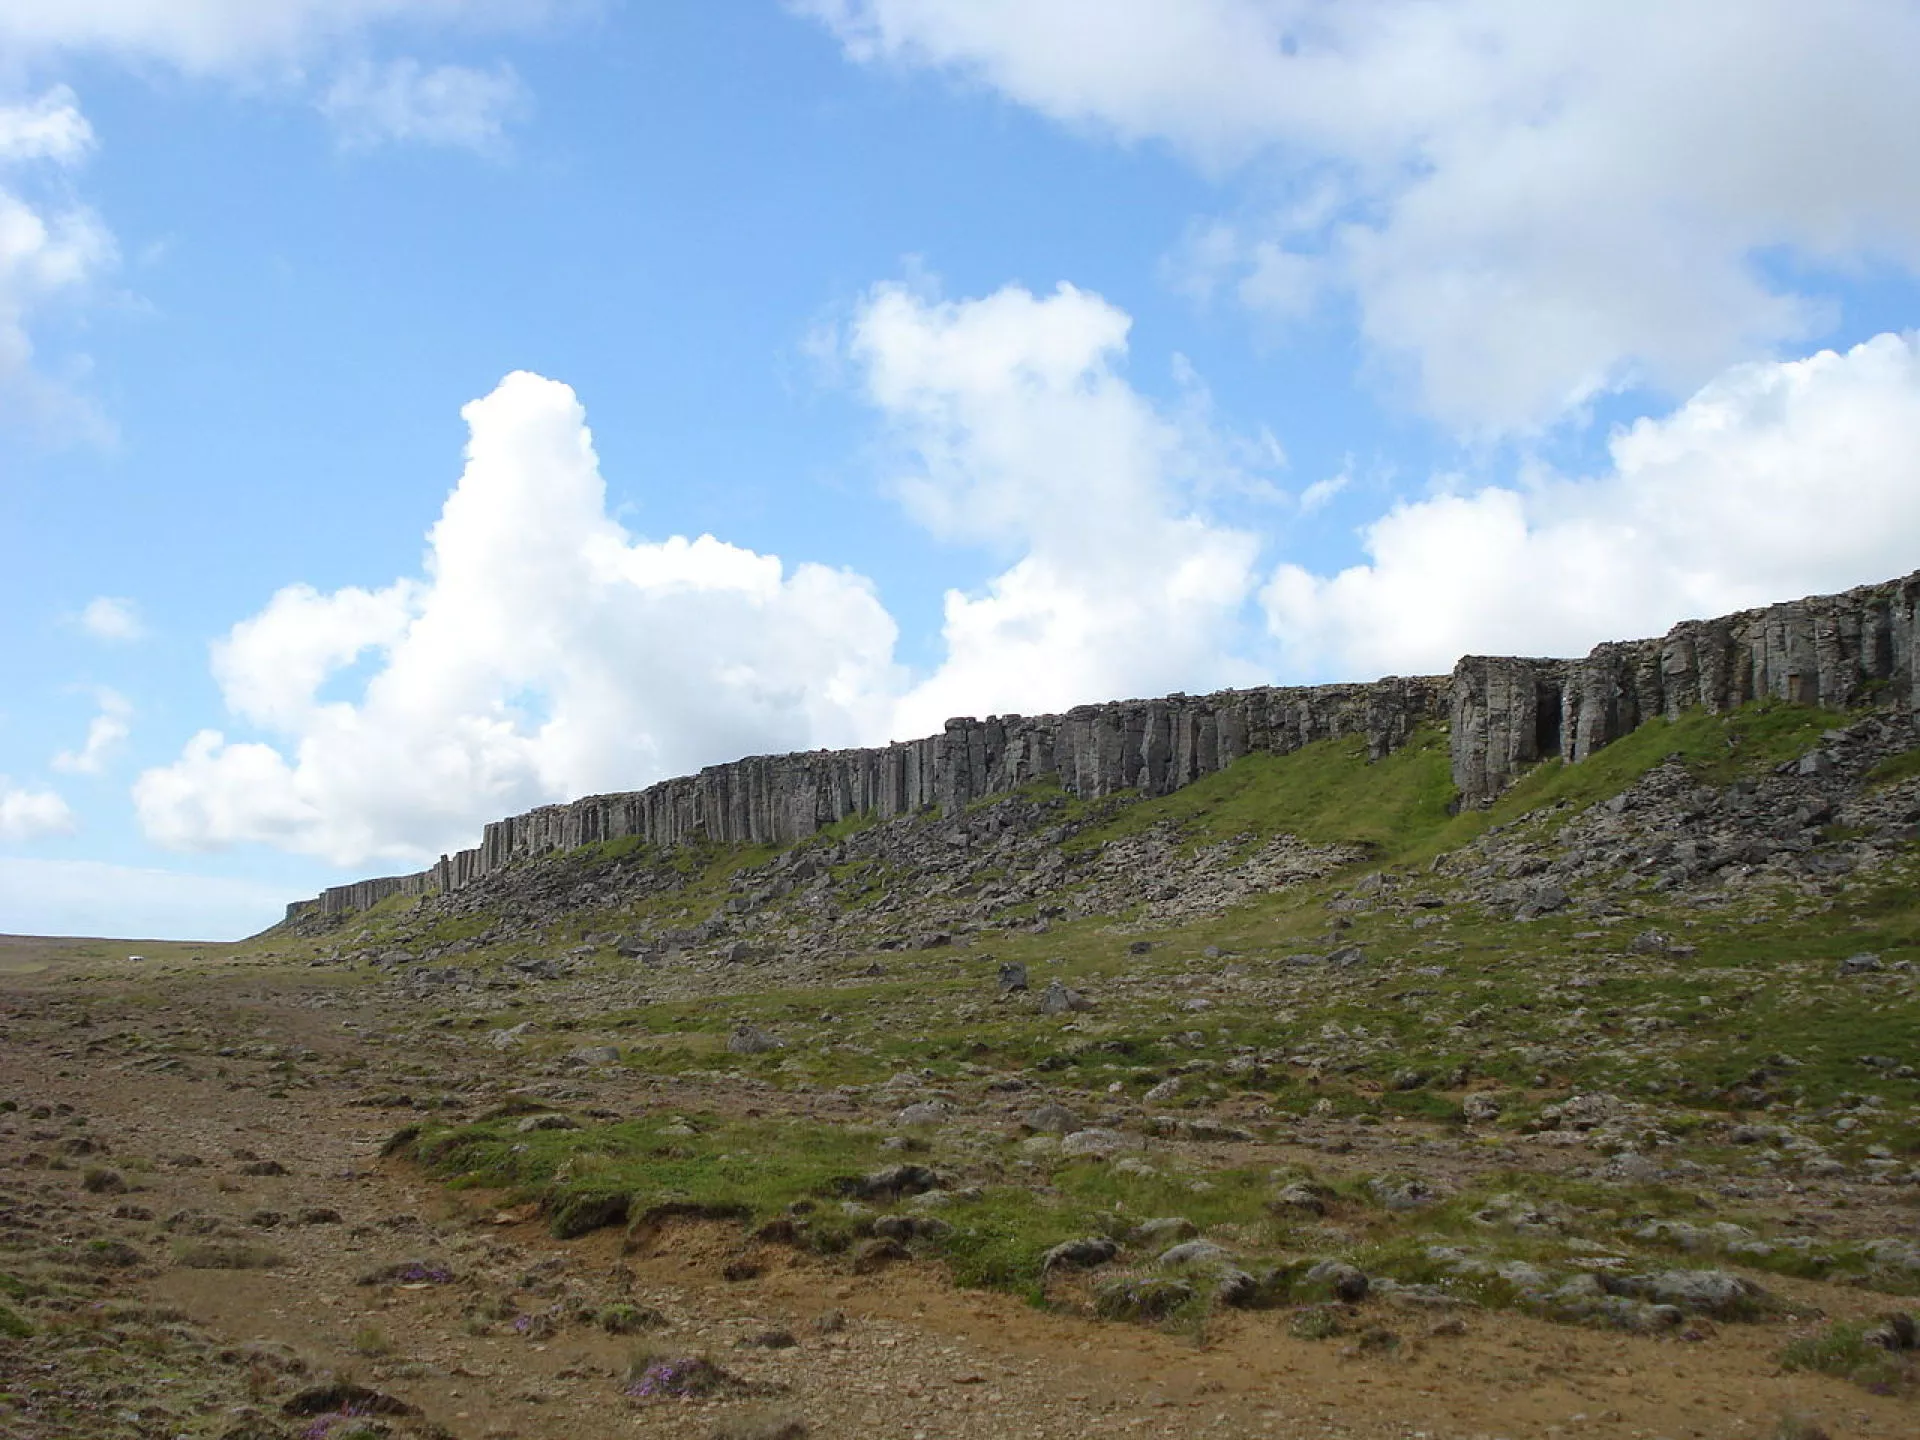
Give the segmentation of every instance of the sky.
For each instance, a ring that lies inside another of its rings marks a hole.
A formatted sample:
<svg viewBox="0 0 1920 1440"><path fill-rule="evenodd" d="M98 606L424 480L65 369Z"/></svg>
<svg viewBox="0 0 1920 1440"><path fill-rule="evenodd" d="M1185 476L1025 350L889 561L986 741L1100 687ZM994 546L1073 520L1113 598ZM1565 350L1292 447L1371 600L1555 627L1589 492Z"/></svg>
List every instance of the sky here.
<svg viewBox="0 0 1920 1440"><path fill-rule="evenodd" d="M1028 713L1154 693L1446 672L1461 653L1571 654L1694 619L1920 569L1920 8L1912 0L769 0L0 0L0 932L226 939L256 931L326 884L422 867L503 815L759 754L916 737L956 714Z"/></svg>

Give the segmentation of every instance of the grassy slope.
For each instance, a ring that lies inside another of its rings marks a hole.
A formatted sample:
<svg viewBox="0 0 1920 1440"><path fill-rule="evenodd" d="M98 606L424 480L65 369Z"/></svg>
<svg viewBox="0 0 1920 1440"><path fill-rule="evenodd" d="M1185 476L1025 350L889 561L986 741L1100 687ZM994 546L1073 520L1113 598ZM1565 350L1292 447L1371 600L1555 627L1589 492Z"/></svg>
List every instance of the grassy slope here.
<svg viewBox="0 0 1920 1440"><path fill-rule="evenodd" d="M1076 837L1071 846L1084 849L1161 824L1172 824L1197 843L1290 833L1315 843L1357 842L1383 864L1410 864L1470 841L1492 824L1507 824L1538 810L1559 807L1570 814L1619 793L1654 767L1676 755L1702 780L1720 784L1767 771L1811 747L1824 730L1847 722L1844 715L1812 708L1761 703L1721 716L1690 710L1676 720L1654 719L1576 766L1547 761L1520 778L1489 810L1456 814L1446 731L1435 725L1420 726L1408 744L1377 762L1368 762L1364 738L1354 737L1318 742L1285 755L1256 754L1163 798L1121 803L1110 817Z"/></svg>
<svg viewBox="0 0 1920 1440"><path fill-rule="evenodd" d="M1394 858L1448 830L1454 797L1445 731L1425 725L1405 747L1369 764L1363 737L1321 741L1285 755L1255 754L1169 795L1152 800L1122 802L1111 817L1076 836L1070 848L1085 849L1162 824L1171 824L1196 843L1291 833L1313 843L1356 842L1384 858Z"/></svg>
<svg viewBox="0 0 1920 1440"><path fill-rule="evenodd" d="M1698 915L1652 894L1632 895L1636 925L1668 926L1695 948L1684 960L1622 955L1624 934L1586 930L1565 914L1523 925L1461 905L1416 944L1401 918L1360 914L1339 940L1364 945L1377 958L1359 978L1330 987L1305 978L1285 1006L1217 998L1202 1020L1167 1002L1187 980L1213 985L1232 971L1272 976L1289 951L1324 947L1328 884L1265 895L1225 915L1157 932L1150 957L1133 956L1103 917L992 936L991 949L915 956L910 979L857 979L857 958L832 985L666 1002L603 1018L636 1069L751 1077L796 1090L874 1081L906 1069L937 1083L995 1070L1050 1074L1069 1086L1138 1095L1168 1074L1198 1071L1182 1104L1212 1105L1240 1094L1280 1119L1325 1104L1341 1113L1457 1121L1459 1085L1502 1088L1513 1127L1558 1095L1603 1088L1664 1107L1677 1134L1730 1106L1734 1086L1754 1084L1823 1125L1872 1089L1883 1101L1826 1137L1834 1152L1857 1160L1871 1144L1920 1155L1920 1085L1861 1067L1861 1055L1920 1055L1920 1016L1871 987L1836 982L1833 962L1859 949L1920 950L1919 864L1912 857L1822 908L1754 896L1752 910ZM1196 844L1280 834L1365 844L1378 861L1405 866L1471 840L1492 824L1554 826L1674 756L1714 782L1759 773L1803 751L1841 716L1759 705L1734 714L1652 722L1580 766L1540 765L1487 812L1451 814L1445 735L1432 729L1375 765L1356 741L1326 742L1286 756L1256 756L1166 798L1075 808L1094 822L1072 844L1087 847L1164 824ZM564 1229L603 1196L620 1195L629 1214L660 1203L689 1203L766 1220L799 1203L823 1248L847 1243L835 1184L885 1159L872 1129L693 1117L690 1134L664 1135L657 1120L522 1136L508 1117L423 1137L417 1153L446 1177L541 1197ZM1130 1176L1005 1146L968 1152L966 1164L1031 1174L939 1211L955 1228L938 1246L962 1282L1031 1289L1046 1245L1151 1213L1185 1213L1204 1226L1239 1226L1249 1246L1281 1253L1301 1238L1263 1207L1271 1176L1215 1169L1198 1192L1181 1176ZM1088 986L1101 1008L1064 1024L1021 1007L981 1003L1002 958ZM1594 1236L1617 1240L1620 1227L1688 1209L1683 1197L1616 1190L1584 1199ZM1231 1058L1310 1045L1331 1025L1366 1041L1309 1079L1283 1063L1232 1069ZM792 1048L753 1057L725 1053L719 1037L739 1017L773 1026ZM691 914L742 859L706 856L672 904ZM1859 1254L1785 1255L1783 1269L1867 1276ZM1384 1217L1369 1262L1392 1268L1405 1240ZM1550 1181L1514 1174L1498 1186L1561 1202ZM1473 1196L1430 1218L1429 1230L1459 1224ZM1371 1213L1358 1191L1341 1203Z"/></svg>

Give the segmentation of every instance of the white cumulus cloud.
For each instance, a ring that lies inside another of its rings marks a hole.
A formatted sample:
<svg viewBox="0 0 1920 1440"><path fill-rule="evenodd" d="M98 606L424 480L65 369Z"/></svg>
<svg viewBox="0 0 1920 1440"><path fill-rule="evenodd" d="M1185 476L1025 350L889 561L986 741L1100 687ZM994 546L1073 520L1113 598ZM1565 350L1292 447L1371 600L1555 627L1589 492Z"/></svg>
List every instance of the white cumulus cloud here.
<svg viewBox="0 0 1920 1440"><path fill-rule="evenodd" d="M457 64L427 65L406 57L381 64L363 60L342 70L322 96L318 105L350 147L365 147L398 141L490 151L501 145L507 125L530 108L530 94L512 67L503 63L485 69Z"/></svg>
<svg viewBox="0 0 1920 1440"><path fill-rule="evenodd" d="M1523 485L1441 494L1399 504L1363 531L1369 562L1327 577L1282 565L1263 592L1270 625L1294 668L1341 676L1443 671L1462 653L1579 654L1600 641L1661 633L1676 622L1902 575L1920 563L1920 335L1885 334L1843 353L1827 351L1789 363L1756 362L1732 368L1672 413L1615 432L1608 472L1580 479L1540 473Z"/></svg>
<svg viewBox="0 0 1920 1440"><path fill-rule="evenodd" d="M65 800L56 792L46 789L33 790L12 785L5 776L0 776L0 843L24 843L43 838L73 833L77 828L77 821Z"/></svg>
<svg viewBox="0 0 1920 1440"><path fill-rule="evenodd" d="M1604 393L1643 382L1684 394L1727 366L1816 335L1826 319L1817 295L1764 264L1772 254L1818 269L1878 260L1920 270L1920 89L1911 83L1911 57L1920 51L1920 7L1891 0L1745 0L1735 7L1648 0L1382 0L1350 5L1284 0L789 0L833 28L853 58L957 73L1069 125L1131 141L1164 140L1220 178L1247 178L1231 219L1197 225L1183 248L1195 289L1231 288L1248 304L1291 319L1328 291L1350 293L1377 372L1463 431L1490 432L1547 425Z"/></svg>
<svg viewBox="0 0 1920 1440"><path fill-rule="evenodd" d="M1164 414L1120 374L1131 320L1107 300L1065 284L1043 298L1015 285L974 301L946 301L885 284L870 294L851 327L848 350L902 454L894 486L911 513L941 538L978 543L1018 558L977 591L953 590L945 596L945 660L900 703L895 731L923 734L951 715L1057 708L1124 695L1236 683L1253 674L1233 653L1235 618L1255 585L1256 537L1210 522L1195 506L1195 489L1204 480L1212 438Z"/></svg>
<svg viewBox="0 0 1920 1440"><path fill-rule="evenodd" d="M1129 317L1099 297L1066 285L1043 297L1015 287L961 302L884 284L868 294L838 344L893 447L892 493L940 540L986 553L988 578L944 597L943 658L916 682L895 659L896 625L866 578L816 564L790 565L711 536L638 539L613 520L581 407L567 386L521 372L464 410L471 431L466 468L430 534L423 573L374 588L288 585L212 646L212 666L232 725L195 734L172 763L143 772L133 791L145 833L174 848L257 841L346 863L423 857L471 843L484 820L594 791L625 790L739 756L930 734L949 714L1025 711L1260 678L1235 652L1258 584L1256 536L1211 521L1199 503L1212 486L1241 479L1179 365L1187 401L1160 408L1123 377Z"/></svg>
<svg viewBox="0 0 1920 1440"><path fill-rule="evenodd" d="M480 822L539 803L641 784L756 751L854 743L884 731L894 679L894 624L863 578L814 564L792 566L710 537L637 540L607 515L605 489L580 405L567 386L519 372L463 411L471 432L465 471L429 535L425 572L377 591L286 588L215 647L214 668L230 711L265 738L232 740L214 729L196 734L175 763L143 773L134 790L141 821L151 838L186 849L257 840L351 864L376 856L416 859L474 841Z"/></svg>
<svg viewBox="0 0 1920 1440"><path fill-rule="evenodd" d="M97 775L103 773L108 763L124 745L131 733L130 720L133 708L127 699L113 690L102 688L98 694L98 712L90 722L84 743L79 750L58 752L52 760L53 768L66 773Z"/></svg>

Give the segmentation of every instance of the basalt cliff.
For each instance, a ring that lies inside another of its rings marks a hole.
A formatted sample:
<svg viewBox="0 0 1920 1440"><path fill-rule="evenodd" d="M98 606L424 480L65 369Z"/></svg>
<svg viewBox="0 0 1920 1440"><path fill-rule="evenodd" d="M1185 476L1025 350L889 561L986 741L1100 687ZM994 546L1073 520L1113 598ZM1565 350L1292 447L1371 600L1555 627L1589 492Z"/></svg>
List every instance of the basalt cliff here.
<svg viewBox="0 0 1920 1440"><path fill-rule="evenodd" d="M1901 579L1681 624L1657 639L1601 644L1582 660L1466 656L1448 677L1390 677L1366 684L1260 688L1080 706L1060 716L953 718L939 735L872 748L749 757L641 789L546 806L486 825L481 842L417 873L364 880L289 906L288 917L348 915L392 895L451 894L519 861L596 842L631 837L664 847L695 843L792 843L853 815L890 819L932 810L949 812L1036 781L1052 781L1081 799L1131 792L1162 796L1256 752L1285 753L1325 739L1363 736L1374 759L1397 748L1429 721L1448 727L1453 779L1463 806L1486 805L1530 765L1556 757L1575 764L1650 719L1698 707L1718 713L1760 698L1843 709L1874 703L1909 715L1920 711L1920 570Z"/></svg>

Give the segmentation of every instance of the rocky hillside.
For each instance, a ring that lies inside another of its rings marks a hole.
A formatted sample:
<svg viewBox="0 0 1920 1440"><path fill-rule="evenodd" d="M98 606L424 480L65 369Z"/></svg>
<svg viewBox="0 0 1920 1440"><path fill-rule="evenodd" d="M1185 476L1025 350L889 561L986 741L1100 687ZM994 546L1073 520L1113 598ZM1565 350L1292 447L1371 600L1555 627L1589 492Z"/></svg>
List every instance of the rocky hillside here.
<svg viewBox="0 0 1920 1440"><path fill-rule="evenodd" d="M402 969L417 962L505 956L544 975L613 958L731 988L817 978L851 957L989 947L1000 937L1046 937L1057 925L1096 920L1108 934L1145 934L1217 920L1267 896L1360 876L1332 913L1384 908L1424 930L1454 911L1525 922L1556 913L1604 922L1634 913L1630 897L1646 894L1705 913L1791 896L1815 903L1845 880L1870 878L1907 856L1920 832L1920 736L1908 714L1876 709L1853 714L1764 702L1722 715L1652 721L1597 764L1546 763L1488 811L1456 811L1444 732L1430 723L1387 758L1360 739L1322 741L1286 756L1258 756L1158 801L1119 795L1090 803L1042 783L956 811L847 822L790 846L654 846L630 838L560 851L504 868L451 895L388 898L363 917L302 911L285 929L326 942L324 961ZM460 984L459 972L435 969L436 983Z"/></svg>
<svg viewBox="0 0 1920 1440"><path fill-rule="evenodd" d="M791 843L855 818L887 820L934 810L953 816L977 801L1047 782L1080 799L1164 795L1257 754L1286 754L1321 740L1361 735L1375 761L1406 743L1424 723L1449 722L1452 781L1464 805L1488 804L1530 764L1556 756L1579 763L1652 717L1676 718L1691 707L1717 714L1764 698L1845 709L1861 702L1920 709L1920 576L1900 580L1677 626L1662 639L1600 645L1583 662L1467 657L1448 680L1386 678L1371 684L1249 690L1079 707L1063 716L956 718L937 736L875 749L752 757L633 792L550 806L488 825L481 843L421 872L336 887L288 909L334 915L366 909L391 895L453 894L518 861L603 841L632 838L658 846Z"/></svg>

